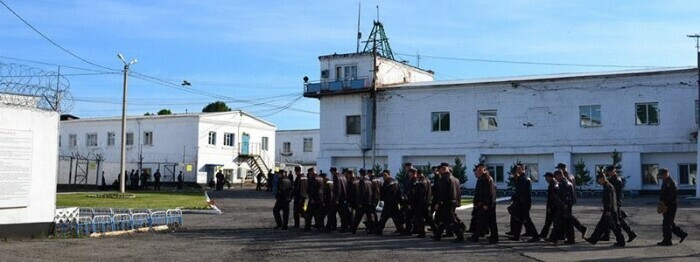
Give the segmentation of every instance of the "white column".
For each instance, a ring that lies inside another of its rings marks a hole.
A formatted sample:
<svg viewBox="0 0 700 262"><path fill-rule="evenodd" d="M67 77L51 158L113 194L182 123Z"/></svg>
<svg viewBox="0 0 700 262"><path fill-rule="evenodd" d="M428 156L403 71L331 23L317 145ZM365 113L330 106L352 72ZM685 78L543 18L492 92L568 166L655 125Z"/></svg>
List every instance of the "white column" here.
<svg viewBox="0 0 700 262"><path fill-rule="evenodd" d="M572 171L573 173L573 167L571 159L571 152L554 152L553 154L554 166L550 167L553 169L558 163L562 163L566 164L567 168L571 174ZM548 169L543 169L546 170Z"/></svg>
<svg viewBox="0 0 700 262"><path fill-rule="evenodd" d="M471 170L473 170L474 166L478 164L479 162L479 158L481 157L481 153L477 150L468 150L465 155L465 159L464 163L467 169L466 170L467 175L468 179L466 183L466 187L470 189L471 189L475 188L476 184L476 179L473 174L475 173Z"/></svg>
<svg viewBox="0 0 700 262"><path fill-rule="evenodd" d="M622 152L622 177L626 177L625 189L633 191L641 191L643 186L642 183L641 154L638 150L634 152Z"/></svg>
<svg viewBox="0 0 700 262"><path fill-rule="evenodd" d="M330 157L323 157L319 156L317 159L316 168L317 170L321 170L328 171L333 164L332 163L332 158ZM288 170L291 167L287 167ZM341 167L336 167L339 168Z"/></svg>
<svg viewBox="0 0 700 262"><path fill-rule="evenodd" d="M401 153L400 152L392 151L388 151L387 154L387 167L391 172L391 174L395 177L399 169L403 167L403 157Z"/></svg>

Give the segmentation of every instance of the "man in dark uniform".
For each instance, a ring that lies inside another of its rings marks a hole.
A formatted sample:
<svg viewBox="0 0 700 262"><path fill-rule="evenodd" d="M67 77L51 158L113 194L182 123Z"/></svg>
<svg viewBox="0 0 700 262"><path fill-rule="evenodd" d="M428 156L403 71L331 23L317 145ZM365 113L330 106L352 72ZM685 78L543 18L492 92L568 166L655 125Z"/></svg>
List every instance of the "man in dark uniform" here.
<svg viewBox="0 0 700 262"><path fill-rule="evenodd" d="M308 196L308 179L301 171L301 166L295 166L294 171L296 176L294 181L294 185L292 193L293 198L293 208L294 228L300 228L300 218L303 212L305 203Z"/></svg>
<svg viewBox="0 0 700 262"><path fill-rule="evenodd" d="M141 177L140 175L141 181L141 185L144 190L148 190L148 185L147 185L149 178L149 174L145 171L147 170L142 170Z"/></svg>
<svg viewBox="0 0 700 262"><path fill-rule="evenodd" d="M556 196L557 185L554 178L554 174L550 172L546 172L544 176L548 184L545 221L544 225L540 234L540 239L548 239L549 237L550 228L555 218L557 201Z"/></svg>
<svg viewBox="0 0 700 262"><path fill-rule="evenodd" d="M595 245L606 231L612 230L616 238L616 242L613 246L621 247L625 247L625 239L621 232L618 222L618 211L616 192L614 187L609 183L604 174L598 174L596 178L598 183L603 187L603 195L602 199L603 205L603 214L590 238L583 238L588 242Z"/></svg>
<svg viewBox="0 0 700 262"><path fill-rule="evenodd" d="M380 199L381 190L383 182L383 178L379 175L374 174L374 171L370 169L369 171L368 169L368 177L371 179L372 183L372 205L375 211L373 212L372 213L373 221L377 222L379 219L377 215L376 209L379 203Z"/></svg>
<svg viewBox="0 0 700 262"><path fill-rule="evenodd" d="M677 188L676 183L670 176L669 170L665 168L661 168L659 171L659 175L662 179L662 184L659 199L660 202L658 211L663 214L662 231L663 229L663 240L656 244L662 246L672 246L672 235L674 234L680 238L679 243L682 243L688 235L688 234L679 227L674 222L677 209Z"/></svg>
<svg viewBox="0 0 700 262"><path fill-rule="evenodd" d="M464 241L463 230L459 223L454 210L461 205L461 194L459 181L450 172L448 163L441 163L439 170L441 174L440 179L436 181L438 194L434 196L437 198L436 203L434 208L437 212L436 216L439 216L442 223L437 226L437 229L434 233L433 239L440 241L442 236L442 232L448 227L456 236L455 242L460 242Z"/></svg>
<svg viewBox="0 0 700 262"><path fill-rule="evenodd" d="M622 205L622 199L624 187L622 179L619 177L615 166L609 165L611 166L607 166L605 171L609 182L615 189L617 206L618 210L618 220L620 228L626 232L628 236L628 242L632 242L638 235L633 231L629 225L625 220L627 214L621 209ZM610 230L607 230L605 233L609 239Z"/></svg>
<svg viewBox="0 0 700 262"><path fill-rule="evenodd" d="M412 186L416 179L416 170L410 162L404 163L404 170L408 173L404 181L400 181L402 185L402 197L400 205L401 214L405 223L405 230L400 234L406 236L411 234L413 230L413 208L412 204L413 197L411 194L413 193Z"/></svg>
<svg viewBox="0 0 700 262"><path fill-rule="evenodd" d="M568 170L566 164L562 163L558 163L556 167L555 166L556 169L561 171L566 179L567 179L572 186L571 191L572 189L574 199L573 204L577 203L576 202L577 195L575 191L576 189L576 184L574 175L568 172ZM582 238L586 238L585 237L587 231L587 227L581 224L580 222L575 215L571 214L570 220L572 225L581 233Z"/></svg>
<svg viewBox="0 0 700 262"><path fill-rule="evenodd" d="M256 191L261 191L262 189L262 180L264 176L262 172L259 172L256 177Z"/></svg>
<svg viewBox="0 0 700 262"><path fill-rule="evenodd" d="M384 170L382 174L384 181L381 192L381 200L384 201L384 205L381 214L380 220L374 233L381 236L387 221L391 217L398 231L403 231L398 205L401 197L400 187L398 181L392 177L389 170Z"/></svg>
<svg viewBox="0 0 700 262"><path fill-rule="evenodd" d="M329 179L327 174L322 172L320 175L324 183L323 188L323 200L322 221L326 218L325 228L326 232L329 232L335 228L336 220L336 212L332 212L334 209L337 210L337 206L335 208L333 192L334 194L334 186L333 181ZM335 225L331 225L332 222Z"/></svg>
<svg viewBox="0 0 700 262"><path fill-rule="evenodd" d="M353 210L354 202L353 185L355 177L353 171L349 169L344 169L343 173L345 189L345 204L340 206L340 210L339 210L341 218L341 228L340 232L343 233L349 232L352 225Z"/></svg>
<svg viewBox="0 0 700 262"><path fill-rule="evenodd" d="M557 181L557 216L555 222L555 226L550 240L556 245L558 240L562 238L566 238L565 244L575 244L572 217L572 207L575 200L573 186L565 176L561 170L556 170L554 174Z"/></svg>
<svg viewBox="0 0 700 262"><path fill-rule="evenodd" d="M375 208L371 205L372 201L372 183L365 171L360 173L361 176L358 180L357 186L354 189L356 197L355 201L356 205L355 215L353 220L353 224L351 230L352 234L356 234L357 229L364 215L366 222L366 227L369 228L373 227L375 225L375 221L373 221L372 213L375 213Z"/></svg>
<svg viewBox="0 0 700 262"><path fill-rule="evenodd" d="M470 224L469 229L465 232L470 233L475 233L476 231L477 226L479 226L477 222L478 220L477 216L477 212L480 211L476 208L472 208ZM474 169L473 168L474 175L476 179L476 184L475 188L477 189L483 187L484 180L480 179L482 174L476 172L476 165ZM490 234L488 232L488 228L485 228L483 232L486 234ZM484 235L479 236L483 238Z"/></svg>
<svg viewBox="0 0 700 262"><path fill-rule="evenodd" d="M346 196L345 189L346 185L345 181L345 177L341 175L337 172L337 168L331 166L330 171L332 177L329 181L331 186L330 203L328 203L328 210L326 227L327 231L333 231L337 229L337 215L340 208L341 196L342 193L342 201L345 201ZM328 198L328 196L324 194L324 197ZM341 220L343 219L341 213Z"/></svg>
<svg viewBox="0 0 700 262"><path fill-rule="evenodd" d="M347 199L347 179L345 174L341 174L337 172L337 168L331 166L331 172L333 175L333 182L334 194L333 194L335 209L333 212L338 213L340 217L340 231L343 232L347 231L349 227L349 209ZM333 231L337 225L337 221L336 223L331 224Z"/></svg>
<svg viewBox="0 0 700 262"><path fill-rule="evenodd" d="M479 164L476 166L475 171L482 181L481 183L477 183L480 187L476 188L474 199L474 207L477 211L476 217L478 225L475 231L469 239L472 242L478 242L479 238L484 235L484 231L487 227L490 232L489 243L492 244L498 243L498 230L496 218L496 188L492 177L491 177L485 164Z"/></svg>
<svg viewBox="0 0 700 262"><path fill-rule="evenodd" d="M180 171L177 177L177 183L178 181L177 188L178 189L180 190L183 189L184 180L183 176L182 171Z"/></svg>
<svg viewBox="0 0 700 262"><path fill-rule="evenodd" d="M160 174L159 170L158 168L154 174L154 190L160 190L160 186L161 172Z"/></svg>
<svg viewBox="0 0 700 262"><path fill-rule="evenodd" d="M524 224L527 233L532 233L532 238L528 242L532 243L540 241L539 236L536 232L536 229L530 217L530 211L532 203L531 192L531 180L524 171L524 165L520 164L517 164L513 173L516 185L515 186L515 192L511 199L511 211L512 209L511 218L511 231L514 235L508 239L519 242L521 230Z"/></svg>
<svg viewBox="0 0 700 262"><path fill-rule="evenodd" d="M412 188L414 192L413 193L414 201L413 199L414 207L414 228L418 238L425 238L425 228L426 222L434 231L436 230L432 216L429 212L429 207L432 197L432 186L429 179L426 178L421 170L416 170L416 180Z"/></svg>
<svg viewBox="0 0 700 262"><path fill-rule="evenodd" d="M323 210L323 200L324 182L322 178L317 175L314 168L310 168L307 170L308 182L308 203L305 218L305 226L304 231L310 231L312 222L312 218L315 222L314 227L320 229L324 228L323 223L323 218L322 214Z"/></svg>
<svg viewBox="0 0 700 262"><path fill-rule="evenodd" d="M273 213L276 223L276 229L288 230L289 208L289 204L291 200L292 186L292 182L286 176L282 175L278 181L277 191L275 193L276 202L273 209ZM282 211L282 216L280 216L280 211Z"/></svg>

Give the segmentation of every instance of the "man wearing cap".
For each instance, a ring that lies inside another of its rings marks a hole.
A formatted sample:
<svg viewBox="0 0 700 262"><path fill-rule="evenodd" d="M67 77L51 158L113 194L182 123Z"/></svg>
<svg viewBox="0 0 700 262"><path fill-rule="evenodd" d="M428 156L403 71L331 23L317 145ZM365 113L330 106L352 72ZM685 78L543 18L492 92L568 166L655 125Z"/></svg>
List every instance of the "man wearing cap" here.
<svg viewBox="0 0 700 262"><path fill-rule="evenodd" d="M558 163L556 169L561 171L566 179L569 181L572 186L571 191L572 189L573 195L573 204L575 204L577 199L575 178L573 174L569 173L566 164L562 163ZM570 219L572 225L581 233L581 237L584 239L587 231L587 226L582 225L575 215L571 214Z"/></svg>
<svg viewBox="0 0 700 262"><path fill-rule="evenodd" d="M540 239L549 239L549 234L550 228L555 218L557 202L556 196L557 192L557 185L554 178L554 174L550 172L546 172L544 176L548 184L545 221L544 225L540 234Z"/></svg>
<svg viewBox="0 0 700 262"><path fill-rule="evenodd" d="M496 189L494 181L489 172L485 164L480 163L475 168L475 173L482 181L476 189L474 199L474 208L478 210L476 216L478 225L475 231L469 239L472 242L478 242L481 236L485 235L485 230L487 227L490 232L489 243L494 244L499 242L498 237L498 230L496 218Z"/></svg>
<svg viewBox="0 0 700 262"><path fill-rule="evenodd" d="M331 187L331 197L330 202L328 208L327 220L326 227L327 231L333 231L337 229L337 215L342 206L341 202L344 202L346 197L345 194L345 189L346 185L344 176L339 174L336 167L330 167L331 178L329 180ZM342 213L341 214L341 221L343 220Z"/></svg>
<svg viewBox="0 0 700 262"><path fill-rule="evenodd" d="M512 172L515 180L515 192L511 198L513 210L511 223L511 231L513 235L509 240L520 241L520 232L524 224L526 232L532 234L532 238L527 242L539 242L539 236L536 232L536 229L530 217L530 211L532 203L531 192L531 179L524 173L524 164L517 164Z"/></svg>
<svg viewBox="0 0 700 262"><path fill-rule="evenodd" d="M308 196L308 179L301 171L301 166L295 166L294 171L296 176L294 182L294 186L292 192L294 198L293 203L293 208L294 228L300 228L300 218L304 212L304 207L306 200Z"/></svg>
<svg viewBox="0 0 700 262"><path fill-rule="evenodd" d="M615 188L609 183L604 174L598 174L596 178L598 183L603 187L603 195L602 199L603 205L603 214L594 231L590 238L583 238L588 242L595 245L603 234L608 230L612 230L616 238L616 242L613 246L620 247L625 247L625 239L621 232L618 222L618 209Z"/></svg>
<svg viewBox="0 0 700 262"><path fill-rule="evenodd" d="M352 183L348 181L353 178L352 170L344 169L342 173L337 176L337 180L334 183L335 195L337 198L337 202L339 209L340 220L341 224L339 232L344 233L349 231L351 224L352 217L352 213L350 207L350 200L351 194L349 191L349 185Z"/></svg>
<svg viewBox="0 0 700 262"><path fill-rule="evenodd" d="M438 193L435 197L437 198L434 209L436 212L436 216L439 216L442 223L438 225L433 237L437 241L441 240L442 233L445 229L449 228L456 236L455 242L460 242L464 241L463 231L458 221L454 210L461 205L461 194L459 181L450 172L448 163L441 163L439 170L441 174L440 179L436 181Z"/></svg>
<svg viewBox="0 0 700 262"><path fill-rule="evenodd" d="M479 210L478 208L472 208L470 225L468 230L466 232L470 233L474 233L476 232L476 228L479 226L478 219L477 215ZM475 165L474 170L473 168L474 175L476 179L475 194L476 196L476 189L481 189L484 185L483 186L484 180L480 178L483 174L480 172L476 172L477 168L481 165ZM478 237L482 237L486 234L490 234L488 232L488 228L484 228L483 233L485 234Z"/></svg>
<svg viewBox="0 0 700 262"><path fill-rule="evenodd" d="M291 200L292 184L290 180L282 172L279 181L278 179L278 184L276 187L275 195L276 201L275 205L273 209L273 214L275 219L276 225L275 229L287 230L288 226L289 212L289 203ZM282 211L282 216L280 216L280 211Z"/></svg>
<svg viewBox="0 0 700 262"><path fill-rule="evenodd" d="M662 179L662 184L659 199L659 204L660 208L658 209L659 213L663 214L662 231L663 229L663 240L656 244L662 246L670 246L673 244L671 239L673 234L674 234L680 238L679 243L682 243L688 235L688 233L684 231L674 223L677 207L677 188L676 183L670 176L669 170L665 168L661 168L659 171L659 175Z"/></svg>
<svg viewBox="0 0 700 262"><path fill-rule="evenodd" d="M383 234L383 230L389 218L391 217L398 231L403 232L403 227L400 216L398 206L401 196L399 184L397 180L392 177L389 170L383 170L382 174L384 181L381 192L380 200L384 201L384 205L381 214L380 220L377 224L376 230L373 232L380 236Z"/></svg>
<svg viewBox="0 0 700 262"><path fill-rule="evenodd" d="M323 202L324 182L322 178L318 176L313 168L309 168L307 173L308 177L308 203L305 217L306 221L304 231L310 231L312 219L316 220L314 226L318 229L324 228L323 223Z"/></svg>
<svg viewBox="0 0 700 262"><path fill-rule="evenodd" d="M631 228L625 220L627 214L621 209L622 205L622 199L624 187L622 179L619 177L615 166L610 165L605 168L605 174L607 177L608 181L615 189L618 212L617 211L618 217L617 221L619 224L620 228L626 232L628 236L628 242L632 242L637 236L637 235ZM604 235L609 239L610 230L606 230Z"/></svg>
<svg viewBox="0 0 700 262"><path fill-rule="evenodd" d="M357 188L355 188L357 198L356 201L356 209L351 230L352 234L356 234L357 229L364 215L366 222L365 224L368 229L369 228L373 227L375 223L371 214L376 210L371 206L372 200L372 183L365 172L360 172L361 177L359 179L357 184Z"/></svg>

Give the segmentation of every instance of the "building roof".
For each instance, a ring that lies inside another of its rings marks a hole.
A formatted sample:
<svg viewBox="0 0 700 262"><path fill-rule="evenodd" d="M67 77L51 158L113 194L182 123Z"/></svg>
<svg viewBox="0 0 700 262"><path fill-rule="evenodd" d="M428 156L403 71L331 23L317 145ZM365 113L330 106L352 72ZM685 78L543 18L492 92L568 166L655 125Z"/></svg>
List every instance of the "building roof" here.
<svg viewBox="0 0 700 262"><path fill-rule="evenodd" d="M281 130L276 130L277 133L290 132L318 132L321 130L317 128L318 129L299 129Z"/></svg>
<svg viewBox="0 0 700 262"><path fill-rule="evenodd" d="M695 67L671 67L667 68L643 69L617 71L595 72L571 73L536 75L516 76L485 78L464 80L455 80L433 81L407 83L392 85L387 85L386 88L413 88L438 87L464 85L504 83L534 81L557 80L584 78L591 78L611 76L621 76L646 75L668 73L677 73L687 71L692 72L698 69Z"/></svg>
<svg viewBox="0 0 700 262"><path fill-rule="evenodd" d="M185 118L189 117L198 118L204 116L213 116L231 114L236 114L240 113L268 125L272 127L276 127L277 126L263 119L241 110L235 110L227 112L200 113L171 114L173 115L155 115L143 116L139 115L133 116L127 116L127 120L155 119L180 118ZM113 116L111 117L83 118L81 119L72 119L62 120L62 122L81 122L104 121L111 121L120 120L122 116Z"/></svg>

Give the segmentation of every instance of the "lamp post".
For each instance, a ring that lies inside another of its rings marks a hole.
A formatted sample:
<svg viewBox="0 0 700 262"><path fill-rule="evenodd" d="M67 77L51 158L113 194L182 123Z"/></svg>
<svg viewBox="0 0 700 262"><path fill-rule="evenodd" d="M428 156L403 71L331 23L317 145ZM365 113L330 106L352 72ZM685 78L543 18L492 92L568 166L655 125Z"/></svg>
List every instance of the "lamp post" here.
<svg viewBox="0 0 700 262"><path fill-rule="evenodd" d="M127 63L122 54L117 54L117 57L124 63L123 76L123 94L122 107L121 130L121 141L120 164L120 192L123 193L125 192L126 170L126 159L125 155L126 145L126 112L127 90L127 79L129 67L131 65L137 63L137 59L133 59L133 60Z"/></svg>

